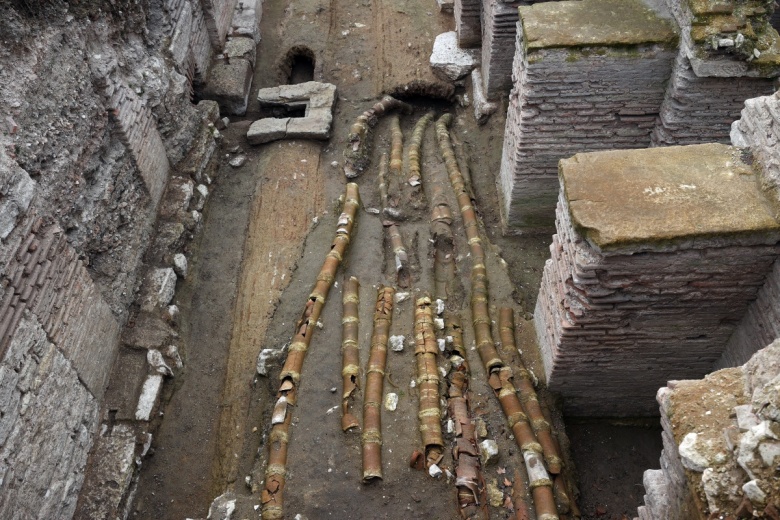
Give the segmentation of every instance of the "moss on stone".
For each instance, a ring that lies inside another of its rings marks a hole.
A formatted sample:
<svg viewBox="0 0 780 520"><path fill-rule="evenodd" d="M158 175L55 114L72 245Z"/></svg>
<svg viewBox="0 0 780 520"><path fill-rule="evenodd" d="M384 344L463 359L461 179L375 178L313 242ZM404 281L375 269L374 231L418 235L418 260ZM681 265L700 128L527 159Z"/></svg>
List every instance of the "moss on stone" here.
<svg viewBox="0 0 780 520"><path fill-rule="evenodd" d="M570 1L540 3L518 7L524 35L524 44L528 50L547 48L566 47L633 45L652 43L675 45L679 39L672 21L660 17L639 0L576 0Z"/></svg>

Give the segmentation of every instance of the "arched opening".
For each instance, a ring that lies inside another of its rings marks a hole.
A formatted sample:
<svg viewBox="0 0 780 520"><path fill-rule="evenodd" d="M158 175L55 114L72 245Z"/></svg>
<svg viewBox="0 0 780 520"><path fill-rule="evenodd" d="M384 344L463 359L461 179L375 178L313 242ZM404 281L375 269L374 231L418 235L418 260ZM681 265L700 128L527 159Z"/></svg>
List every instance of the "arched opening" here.
<svg viewBox="0 0 780 520"><path fill-rule="evenodd" d="M303 46L294 46L286 53L280 62L279 67L281 78L281 82L287 84L297 84L314 80L316 61L315 53L307 47Z"/></svg>

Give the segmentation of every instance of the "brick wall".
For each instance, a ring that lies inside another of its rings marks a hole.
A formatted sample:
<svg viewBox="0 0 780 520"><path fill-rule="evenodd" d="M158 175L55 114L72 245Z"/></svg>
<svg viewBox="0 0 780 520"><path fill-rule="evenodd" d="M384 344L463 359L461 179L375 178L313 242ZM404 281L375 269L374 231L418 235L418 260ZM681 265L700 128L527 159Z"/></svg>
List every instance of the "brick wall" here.
<svg viewBox="0 0 780 520"><path fill-rule="evenodd" d="M230 28L234 10L238 0L200 0L200 4L211 41L211 45L215 50L220 51L223 49Z"/></svg>
<svg viewBox="0 0 780 520"><path fill-rule="evenodd" d="M675 52L662 45L644 45L615 47L555 48L526 51L522 41L522 28L518 25L518 41L513 70L514 87L511 92L505 131L500 177L504 200L504 216L506 225L549 229L553 225L558 182L557 178L558 160L583 151L648 147Z"/></svg>
<svg viewBox="0 0 780 520"><path fill-rule="evenodd" d="M111 119L116 125L117 134L121 142L128 148L149 192L153 207L157 206L170 170L170 166L162 139L157 129L155 118L145 101L139 98L134 91L120 80L106 77L99 85L105 95Z"/></svg>
<svg viewBox="0 0 780 520"><path fill-rule="evenodd" d="M780 98L775 95L746 100L740 119L733 123L732 137L735 145L749 148L761 171L761 184L771 195L771 200L777 205L780 200L780 149L778 145L780 138ZM775 263L765 283L732 336L723 355L714 368L734 367L744 363L760 349L780 337L780 263Z"/></svg>
<svg viewBox="0 0 780 520"><path fill-rule="evenodd" d="M501 0L485 0L482 5L482 62L481 67L485 90L488 99L493 99L509 91L512 86L512 64L514 59L517 30L517 23L519 19L517 6L529 2L505 2Z"/></svg>
<svg viewBox="0 0 780 520"><path fill-rule="evenodd" d="M464 48L479 47L481 40L481 23L480 19L482 7L479 0L455 0L454 12L456 24L456 29L459 47Z"/></svg>
<svg viewBox="0 0 780 520"><path fill-rule="evenodd" d="M710 142L728 143L730 124L738 118L745 99L770 94L776 89L776 80L765 78L737 77L698 77L694 72L685 51L681 49L675 63L656 126L652 135L652 146L695 144Z"/></svg>

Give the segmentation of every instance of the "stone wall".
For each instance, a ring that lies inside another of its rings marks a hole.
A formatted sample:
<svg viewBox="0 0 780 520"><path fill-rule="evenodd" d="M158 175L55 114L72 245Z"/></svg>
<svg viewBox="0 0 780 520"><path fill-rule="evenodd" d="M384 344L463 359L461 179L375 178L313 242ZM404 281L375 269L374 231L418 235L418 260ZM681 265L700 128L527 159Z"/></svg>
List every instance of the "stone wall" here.
<svg viewBox="0 0 780 520"><path fill-rule="evenodd" d="M549 389L561 393L567 414L590 416L620 416L655 415L656 408L651 396L669 379L702 377L722 355L730 336L762 286L780 252L780 227L756 183L752 167L742 161L739 149L713 144L683 147L579 154L561 162L561 196L557 212L557 231L551 247L552 258L546 262L535 318Z"/></svg>
<svg viewBox="0 0 780 520"><path fill-rule="evenodd" d="M29 3L24 11L8 6L0 20L0 114L0 304L0 518L68 518L74 515L88 459L101 419L105 419L103 434L113 430L103 405L120 346L120 337L141 281L146 288L144 253L154 261L173 263L172 254L163 255L161 243L178 248L196 230L200 214L188 207L177 215L178 227L168 217L155 232L158 202L164 201L171 170L201 175L213 154L216 105L205 114L191 103L192 82L206 72L212 51L199 3L176 0L149 4L121 4L122 16L86 5L73 6L63 3ZM209 190L194 186L193 204L201 207ZM133 433L132 450L144 438ZM203 153L187 154L194 142Z"/></svg>
<svg viewBox="0 0 780 520"><path fill-rule="evenodd" d="M745 102L741 118L733 123L731 134L733 145L748 148L759 167L761 185L769 194L776 213L780 202L780 151L777 144L780 139L780 98L776 95L750 99ZM746 362L759 349L780 337L780 264L775 263L765 283L732 336L722 357L716 364L714 368L723 368L737 366Z"/></svg>
<svg viewBox="0 0 780 520"><path fill-rule="evenodd" d="M521 20L518 24L517 45L513 69L514 87L510 95L499 180L504 200L504 222L509 226L543 229L552 227L558 190L558 160L578 152L622 148L639 148L648 146L675 52L676 36L671 24L638 1L585 0L581 1L544 3L519 8Z"/></svg>
<svg viewBox="0 0 780 520"><path fill-rule="evenodd" d="M767 23L774 4L761 0L752 0L735 11L734 4L717 5L713 2L692 2L681 0L667 0L668 6L680 28L681 38L680 49L660 113L657 127L653 134L653 146L692 144L711 142L728 143L728 127L738 117L743 103L748 98L770 94L775 90L775 78L780 72L776 50L767 48L767 42L776 46L777 32Z"/></svg>
<svg viewBox="0 0 780 520"><path fill-rule="evenodd" d="M718 518L771 518L777 516L780 491L777 486L776 467L780 459L780 443L776 434L780 419L780 401L776 386L780 371L780 344L775 342L758 352L742 366L717 371L700 380L671 381L658 391L657 398L660 407L664 447L660 461L662 469L645 471L644 481L646 493L644 503L638 510L639 520Z"/></svg>

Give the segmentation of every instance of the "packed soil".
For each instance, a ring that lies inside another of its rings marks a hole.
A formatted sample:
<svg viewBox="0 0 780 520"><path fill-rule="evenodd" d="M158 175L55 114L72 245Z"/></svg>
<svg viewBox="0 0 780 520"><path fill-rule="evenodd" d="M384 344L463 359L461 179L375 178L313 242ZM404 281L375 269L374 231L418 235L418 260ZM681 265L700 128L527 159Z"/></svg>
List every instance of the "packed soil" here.
<svg viewBox="0 0 780 520"><path fill-rule="evenodd" d="M314 57L314 80L335 84L339 90L330 142L286 141L251 147L244 139L249 123L261 115L253 94L246 118L233 120L223 134L221 164L194 251L192 271L179 295L185 368L177 377L165 407L165 418L155 438L153 456L143 463L132 517L161 519L204 518L213 499L229 489L239 498L235 518L257 518L266 462L268 433L283 357L272 362L267 377L256 374L255 363L261 349L283 349L289 342L335 233L345 181L341 165L346 138L353 120L386 93L402 95L416 107L413 114L400 116L405 141L409 139L416 120L429 110L454 113L453 137L462 143L461 166L469 173L485 239L492 311L503 305L515 310L519 350L500 346L506 363L517 368L521 360L543 384L544 378L531 317L550 240L549 235L502 236L495 180L500 164L505 106L485 126L477 126L466 100L472 98L467 85L454 87L432 75L428 62L435 35L455 28L452 15L438 13L435 1L403 0L294 0L265 3L253 90L289 81L293 54L303 52ZM397 410L382 410L384 479L367 485L361 483L360 434L340 431L341 378L341 293L345 277L356 276L360 282L360 360L366 364L377 287L396 284L392 253L386 245L376 175L380 153L390 153L390 119L384 117L375 128L371 167L358 179L362 201L355 230L306 357L291 427L285 496L285 518L394 519L459 519L453 483L409 468L411 452L422 447L418 429L413 342L414 298L434 290L429 206L415 211L399 226L411 258L411 297L395 306L391 334L408 338L404 352L389 352L384 391L398 394ZM443 190L453 212L459 296L449 299L447 306L461 313L472 373L472 407L499 448L499 462L485 468L485 480L494 492L490 518L510 518L508 500L514 480L525 477L521 457L473 346L468 302L470 261L463 227L431 124L422 144L423 188L428 202L436 188ZM631 487L635 507L641 503L641 469L657 466L658 446L655 456L625 460L621 449L612 457L581 459L580 474L609 473L616 465L633 467L631 479L615 478L614 494ZM234 169L227 162L242 154L248 160ZM449 446L442 467L453 468ZM562 430L562 419L553 409L553 422ZM563 448L569 443L561 430Z"/></svg>

